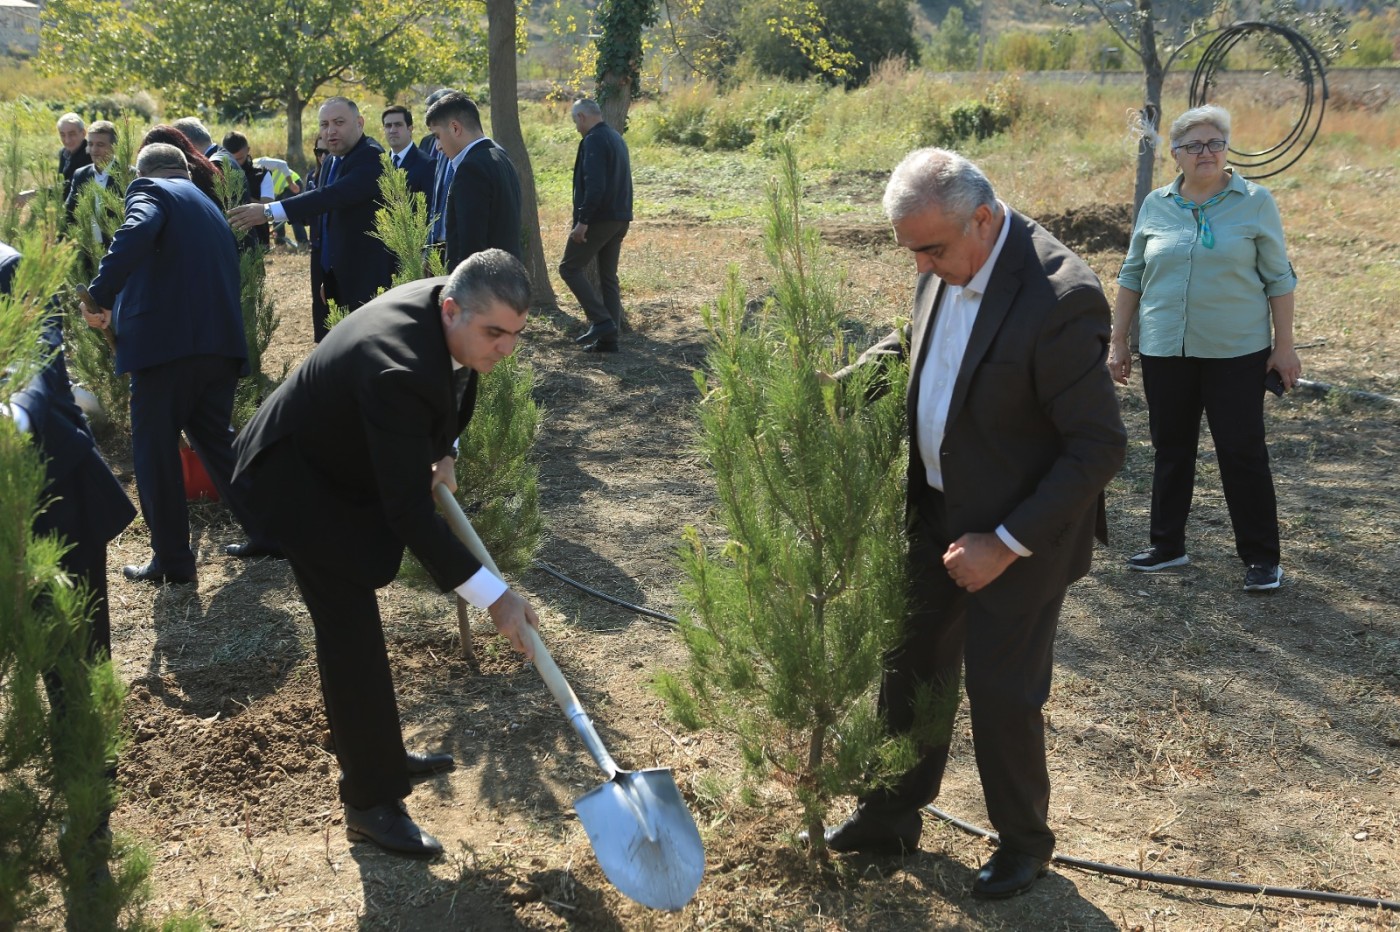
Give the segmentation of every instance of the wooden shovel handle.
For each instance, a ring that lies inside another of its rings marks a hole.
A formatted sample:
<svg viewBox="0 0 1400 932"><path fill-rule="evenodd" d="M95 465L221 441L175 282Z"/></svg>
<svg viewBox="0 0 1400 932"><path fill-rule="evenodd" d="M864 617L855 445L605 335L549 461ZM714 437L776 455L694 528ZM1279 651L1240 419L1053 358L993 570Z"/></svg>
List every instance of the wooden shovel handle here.
<svg viewBox="0 0 1400 932"><path fill-rule="evenodd" d="M618 767L606 750L576 695L568 683L535 629L529 625L524 625L525 635L533 649L533 661L542 678L561 709L582 739L591 754L610 779L617 772ZM453 531L484 567L499 577L504 578L452 493L443 483L433 485L434 497Z"/></svg>

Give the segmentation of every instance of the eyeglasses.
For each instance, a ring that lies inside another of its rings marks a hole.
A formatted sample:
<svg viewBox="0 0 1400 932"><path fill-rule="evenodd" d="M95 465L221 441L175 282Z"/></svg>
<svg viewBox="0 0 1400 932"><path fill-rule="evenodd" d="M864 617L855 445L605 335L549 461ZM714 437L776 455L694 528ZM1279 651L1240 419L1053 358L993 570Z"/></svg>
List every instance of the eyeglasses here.
<svg viewBox="0 0 1400 932"><path fill-rule="evenodd" d="M1216 138L1203 143L1198 141L1173 147L1173 151L1183 150L1192 155L1199 155L1206 149L1213 153L1218 153L1223 151L1227 148L1228 142L1224 139Z"/></svg>
<svg viewBox="0 0 1400 932"><path fill-rule="evenodd" d="M329 154L328 150L321 148L317 148L313 150L314 156L323 156Z"/></svg>

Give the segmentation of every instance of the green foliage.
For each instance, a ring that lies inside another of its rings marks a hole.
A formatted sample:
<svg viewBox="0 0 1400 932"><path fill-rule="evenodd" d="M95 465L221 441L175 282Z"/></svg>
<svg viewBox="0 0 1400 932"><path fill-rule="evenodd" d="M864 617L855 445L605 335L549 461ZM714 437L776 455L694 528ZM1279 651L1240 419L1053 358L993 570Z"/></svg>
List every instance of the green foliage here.
<svg viewBox="0 0 1400 932"><path fill-rule="evenodd" d="M1400 9L1390 9L1384 17L1374 17L1363 12L1350 26L1347 35L1347 48L1340 58L1337 64L1348 67L1373 67L1387 65L1395 60L1400 44Z"/></svg>
<svg viewBox="0 0 1400 932"><path fill-rule="evenodd" d="M967 25L963 8L954 5L948 11L937 30L924 47L923 62L930 69L948 71L964 71L973 69L977 65L978 53L978 38L974 30Z"/></svg>
<svg viewBox="0 0 1400 932"><path fill-rule="evenodd" d="M484 73L487 49L476 0L256 0L211 5L200 0L54 0L40 12L44 38L39 65L49 73L74 73L102 92L118 90L133 83L160 88L167 106L191 111L203 106L228 106L241 112L273 106L288 114L288 157L299 163L302 107L327 85L361 84L392 99L417 82L461 83Z"/></svg>
<svg viewBox="0 0 1400 932"><path fill-rule="evenodd" d="M761 73L796 79L819 76L851 88L866 83L875 67L889 58L903 58L917 63L920 51L913 35L913 17L905 0L869 0L863 3L850 3L843 0L760 0L745 6L738 20L743 58Z"/></svg>
<svg viewBox="0 0 1400 932"><path fill-rule="evenodd" d="M420 192L411 192L408 187L407 173L394 168L391 154L386 151L381 157L384 167L379 184L381 206L376 210L374 236L382 241L395 258L395 271L392 281L393 287L426 277L444 275L443 260L438 250L425 248L431 231L432 217L425 196Z"/></svg>
<svg viewBox="0 0 1400 932"><path fill-rule="evenodd" d="M860 369L836 387L819 375L845 366L853 357L841 331L840 280L823 260L815 231L802 223L802 184L790 146L782 154L782 177L770 186L765 245L775 282L773 296L759 309L751 309L736 270L717 303L703 312L709 335L705 370L695 376L700 392L701 445L715 478L726 540L708 543L694 527L686 529L680 554L688 580L683 590L690 610L681 623L691 662L684 679L662 675L657 684L683 723L708 724L734 733L750 770L777 767L795 788L813 838L820 838L826 803L883 761L901 767L911 758L907 742L888 741L867 697L885 654L899 636L904 612L903 476L905 463L902 394L905 378L898 372L886 372L888 392L875 400L871 375Z"/></svg>
<svg viewBox="0 0 1400 932"><path fill-rule="evenodd" d="M68 545L54 536L36 537L32 525L42 506L45 470L35 446L6 418L0 418L0 928L36 927L53 891L61 893L70 929L153 929L142 913L150 858L121 841L114 843L99 830L114 803L114 788L106 775L118 751L122 691L107 657L87 658L91 595L63 572L60 561ZM74 259L74 246L53 241L51 232L28 232L16 243L23 254L12 295L0 297L0 370L10 373L0 384L0 402L28 380L41 362L38 335L51 295L59 290Z"/></svg>
<svg viewBox="0 0 1400 932"><path fill-rule="evenodd" d="M265 250L258 246L240 252L240 302L248 355L249 375L238 382L232 415L233 427L240 428L250 420L258 407L275 389L281 380L269 377L263 370L263 358L280 321L274 302L266 287Z"/></svg>
<svg viewBox="0 0 1400 932"><path fill-rule="evenodd" d="M529 458L539 431L541 413L532 396L535 384L532 366L513 355L500 361L488 375L480 376L476 405L471 422L462 434L456 466L457 495L486 546L504 574L519 574L528 568L538 549L543 528L538 495L538 466Z"/></svg>
<svg viewBox="0 0 1400 932"><path fill-rule="evenodd" d="M987 65L990 70L1029 71L1064 70L1071 66L1077 51L1077 36L1071 32L1042 33L1023 31L1010 31L999 36L989 55Z"/></svg>
<svg viewBox="0 0 1400 932"><path fill-rule="evenodd" d="M155 122L159 109L156 100L146 90L133 93L107 93L94 96L75 105L72 109L93 119L119 120L125 117L137 116L149 123Z"/></svg>
<svg viewBox="0 0 1400 932"><path fill-rule="evenodd" d="M80 258L72 265L67 288L60 293L59 300L64 310L64 324L69 370L73 378L96 397L108 418L104 434L125 439L130 433L130 388L128 375L116 373L114 354L103 333L88 326L80 314L75 292L77 288L87 286L96 275L106 250L105 241L109 242L124 220L124 198L117 190L123 191L131 181L137 135L130 120L126 117L119 127L116 151L108 172L118 185L118 190L104 189L91 183L78 193L72 220L65 232L66 241L77 244Z"/></svg>
<svg viewBox="0 0 1400 932"><path fill-rule="evenodd" d="M822 101L825 89L815 81L803 84L789 83L750 84L719 97L712 85L700 85L672 94L655 110L639 117L639 135L658 143L688 146L713 150L737 150L758 143L766 150L781 143L789 134L803 125Z"/></svg>
<svg viewBox="0 0 1400 932"><path fill-rule="evenodd" d="M601 0L594 14L595 22L598 29L596 72L599 99L604 100L620 86L625 85L633 98L641 92L640 69L643 58L643 31L657 22L659 12L657 0ZM626 78L621 83L617 78Z"/></svg>

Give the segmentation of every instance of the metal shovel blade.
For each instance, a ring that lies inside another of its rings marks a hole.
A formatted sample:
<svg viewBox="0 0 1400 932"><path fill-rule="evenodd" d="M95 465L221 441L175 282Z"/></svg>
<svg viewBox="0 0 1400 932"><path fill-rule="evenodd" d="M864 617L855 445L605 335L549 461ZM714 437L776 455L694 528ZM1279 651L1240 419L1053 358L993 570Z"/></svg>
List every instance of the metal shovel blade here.
<svg viewBox="0 0 1400 932"><path fill-rule="evenodd" d="M698 830L668 768L637 771L618 771L614 777L575 800L575 808L606 878L623 894L646 907L677 912L690 901L702 880L704 869L704 850Z"/></svg>
<svg viewBox="0 0 1400 932"><path fill-rule="evenodd" d="M606 878L624 895L647 907L675 912L685 906L696 892L703 876L704 852L699 832L669 770L623 771L617 766L536 630L526 625L522 634L532 650L537 671L607 780L575 801L575 808ZM438 483L433 493L453 530L484 566L500 577L500 572L448 488Z"/></svg>

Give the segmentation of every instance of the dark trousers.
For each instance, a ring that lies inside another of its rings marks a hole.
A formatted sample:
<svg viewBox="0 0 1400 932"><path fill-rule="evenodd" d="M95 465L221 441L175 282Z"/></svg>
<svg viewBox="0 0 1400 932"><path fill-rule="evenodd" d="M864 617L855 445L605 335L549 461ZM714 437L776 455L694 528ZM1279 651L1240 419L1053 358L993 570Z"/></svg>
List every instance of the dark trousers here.
<svg viewBox="0 0 1400 932"><path fill-rule="evenodd" d="M316 656L325 708L341 772L340 796L343 803L362 809L407 797L410 787L400 722L375 589L347 568L331 543L319 548L292 537L281 542L312 620L316 638ZM268 516L270 527L277 528L277 521L315 521L314 515L290 515L285 504L314 478L289 439L265 451L255 463L254 504L261 511L274 508L284 511L278 519Z"/></svg>
<svg viewBox="0 0 1400 932"><path fill-rule="evenodd" d="M1034 613L1005 617L991 614L952 581L941 560L949 544L942 493L920 484L909 524L909 610L903 642L887 657L878 705L893 734L951 733L951 722L920 722L918 699L922 690L957 690L960 669L964 667L976 761L990 819L1006 847L1037 857L1050 858L1056 838L1047 823L1050 786L1046 760L1042 709L1050 690L1054 638L1064 594L1063 589ZM920 747L920 762L889 789L866 795L861 807L893 816L922 806L937 797L949 752L948 738ZM951 716L957 706L945 702L946 715Z"/></svg>
<svg viewBox="0 0 1400 932"><path fill-rule="evenodd" d="M1149 542L1170 553L1184 553L1186 526L1193 495L1201 419L1204 410L1215 445L1223 490L1233 528L1238 556L1246 564L1276 565L1281 561L1276 496L1269 463L1263 414L1263 386L1269 348L1245 356L1221 359L1142 356L1141 365L1155 459Z"/></svg>
<svg viewBox="0 0 1400 932"><path fill-rule="evenodd" d="M312 241L310 264L310 274L312 297L313 336L314 342L319 343L329 331L326 322L329 312L329 306L322 296L322 290L325 283L326 276L320 262L318 242Z"/></svg>
<svg viewBox="0 0 1400 932"><path fill-rule="evenodd" d="M589 225L585 242L580 243L569 238L557 272L578 301L590 323L597 324L613 321L621 331L624 320L624 314L621 301L618 268L621 247L630 225L628 221L598 221ZM585 273L586 265L596 257L602 296L590 284Z"/></svg>
<svg viewBox="0 0 1400 932"><path fill-rule="evenodd" d="M231 413L241 361L219 356L205 355L184 358L131 373L131 408L134 469L141 509L150 530L155 569L175 575L194 575L196 559L190 547L187 503L179 452L179 435L184 431L223 500L250 536L259 538L256 525L245 507L246 488L231 483L235 459L232 447Z"/></svg>

